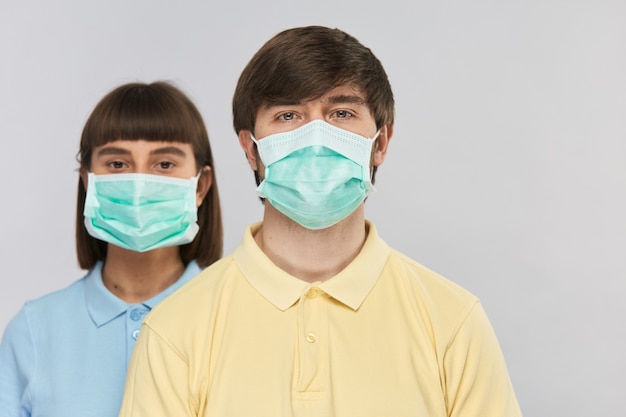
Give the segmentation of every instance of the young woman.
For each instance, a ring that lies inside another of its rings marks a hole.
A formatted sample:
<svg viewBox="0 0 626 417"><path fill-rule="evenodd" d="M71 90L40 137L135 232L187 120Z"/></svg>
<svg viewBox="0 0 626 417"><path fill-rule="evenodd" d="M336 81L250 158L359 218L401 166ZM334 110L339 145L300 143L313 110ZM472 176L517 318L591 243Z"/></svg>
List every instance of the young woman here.
<svg viewBox="0 0 626 417"><path fill-rule="evenodd" d="M76 235L78 262L88 274L68 287L26 303L6 328L0 347L0 416L90 416L117 417L121 401L128 361L144 317L157 304L221 256L223 243L221 214L212 154L206 129L198 109L180 90L163 81L150 84L136 83L122 85L109 93L98 103L84 126L80 145Z"/></svg>

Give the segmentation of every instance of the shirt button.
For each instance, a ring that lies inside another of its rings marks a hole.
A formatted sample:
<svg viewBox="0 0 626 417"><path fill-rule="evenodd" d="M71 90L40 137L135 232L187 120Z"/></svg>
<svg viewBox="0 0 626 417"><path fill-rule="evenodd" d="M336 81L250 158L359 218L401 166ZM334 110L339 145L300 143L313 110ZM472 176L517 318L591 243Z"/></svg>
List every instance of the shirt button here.
<svg viewBox="0 0 626 417"><path fill-rule="evenodd" d="M140 331L141 330L137 329L132 332L132 337L135 341L138 338Z"/></svg>
<svg viewBox="0 0 626 417"><path fill-rule="evenodd" d="M316 341L316 335L314 333L310 332L306 335L306 341L310 343L315 343Z"/></svg>
<svg viewBox="0 0 626 417"><path fill-rule="evenodd" d="M315 298L319 293L320 292L319 289L315 288L312 288L308 290L306 294L307 298Z"/></svg>
<svg viewBox="0 0 626 417"><path fill-rule="evenodd" d="M133 321L137 321L141 320L142 316L142 312L137 309L133 309L132 311L131 309L130 317Z"/></svg>

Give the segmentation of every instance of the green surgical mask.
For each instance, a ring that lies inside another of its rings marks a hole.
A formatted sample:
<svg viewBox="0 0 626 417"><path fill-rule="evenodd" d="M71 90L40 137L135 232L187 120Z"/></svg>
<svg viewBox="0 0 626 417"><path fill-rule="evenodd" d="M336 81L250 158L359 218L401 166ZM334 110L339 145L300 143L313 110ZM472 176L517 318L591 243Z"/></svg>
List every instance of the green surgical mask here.
<svg viewBox="0 0 626 417"><path fill-rule="evenodd" d="M374 138L370 139L334 126L321 120L314 120L297 129L267 136L259 140L254 139L265 168L265 177L257 189L258 196L268 200L272 206L291 219L306 228L314 230L327 228L341 221L351 214L365 199L368 194L375 191L370 178L370 164L372 145L378 134Z"/></svg>
<svg viewBox="0 0 626 417"><path fill-rule="evenodd" d="M89 234L96 238L123 248L138 252L143 252L163 247L181 245L191 242L198 232L196 198L196 189L199 176L186 179L158 175L142 174L120 174L98 175L89 172L84 211L84 224Z"/></svg>

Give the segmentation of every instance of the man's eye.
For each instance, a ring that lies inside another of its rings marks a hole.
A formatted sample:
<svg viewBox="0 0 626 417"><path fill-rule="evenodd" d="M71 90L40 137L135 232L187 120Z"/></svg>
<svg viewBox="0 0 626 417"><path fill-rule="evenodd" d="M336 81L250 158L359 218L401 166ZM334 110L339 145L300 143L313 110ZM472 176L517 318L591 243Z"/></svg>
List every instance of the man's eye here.
<svg viewBox="0 0 626 417"><path fill-rule="evenodd" d="M335 116L338 118L347 118L352 116L352 113L349 112L345 110L338 110L335 112Z"/></svg>
<svg viewBox="0 0 626 417"><path fill-rule="evenodd" d="M294 119L295 118L295 114L291 112L288 112L281 114L279 117L280 120L284 120L289 121Z"/></svg>

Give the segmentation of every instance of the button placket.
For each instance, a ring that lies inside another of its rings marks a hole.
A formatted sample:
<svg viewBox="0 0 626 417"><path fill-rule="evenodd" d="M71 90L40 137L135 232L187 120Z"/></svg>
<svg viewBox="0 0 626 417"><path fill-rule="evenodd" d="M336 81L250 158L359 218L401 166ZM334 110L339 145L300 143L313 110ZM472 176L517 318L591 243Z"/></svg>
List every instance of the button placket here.
<svg viewBox="0 0 626 417"><path fill-rule="evenodd" d="M326 338L326 319L327 295L320 289L316 287L311 287L302 294L298 304L299 313L298 334L298 363L296 369L298 370L296 391L302 393L320 393L327 389L327 359L328 342Z"/></svg>

